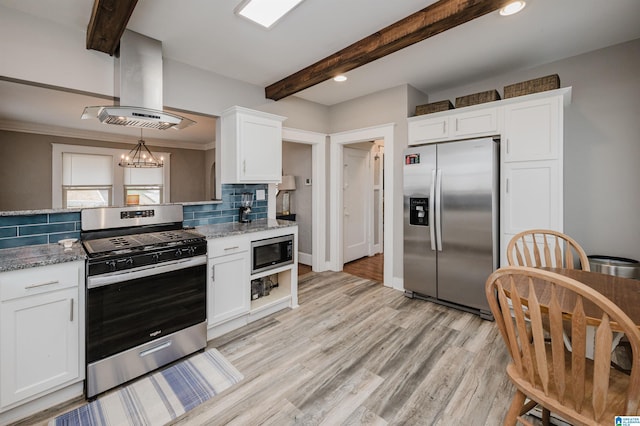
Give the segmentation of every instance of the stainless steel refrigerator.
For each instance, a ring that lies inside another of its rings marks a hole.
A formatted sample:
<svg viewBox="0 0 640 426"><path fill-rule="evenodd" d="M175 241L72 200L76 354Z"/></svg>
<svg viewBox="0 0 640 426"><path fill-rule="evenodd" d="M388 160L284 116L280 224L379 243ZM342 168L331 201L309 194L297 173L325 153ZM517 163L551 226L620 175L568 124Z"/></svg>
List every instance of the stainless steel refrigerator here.
<svg viewBox="0 0 640 426"><path fill-rule="evenodd" d="M490 138L484 138L409 147L404 153L404 287L406 296L425 298L432 301L479 314L486 319L492 319L484 291L484 285L487 278L499 265L498 253L499 241L498 225L499 199L499 155L498 142Z"/></svg>

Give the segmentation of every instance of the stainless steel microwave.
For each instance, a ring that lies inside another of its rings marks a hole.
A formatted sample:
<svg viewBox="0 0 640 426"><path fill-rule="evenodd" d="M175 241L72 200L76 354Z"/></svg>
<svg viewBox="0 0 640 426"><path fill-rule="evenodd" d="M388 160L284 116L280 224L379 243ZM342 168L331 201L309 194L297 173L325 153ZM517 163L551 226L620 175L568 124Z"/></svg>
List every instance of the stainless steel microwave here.
<svg viewBox="0 0 640 426"><path fill-rule="evenodd" d="M261 272L276 268L293 263L294 253L293 254L294 240L294 234L264 239L251 242L251 275Z"/></svg>

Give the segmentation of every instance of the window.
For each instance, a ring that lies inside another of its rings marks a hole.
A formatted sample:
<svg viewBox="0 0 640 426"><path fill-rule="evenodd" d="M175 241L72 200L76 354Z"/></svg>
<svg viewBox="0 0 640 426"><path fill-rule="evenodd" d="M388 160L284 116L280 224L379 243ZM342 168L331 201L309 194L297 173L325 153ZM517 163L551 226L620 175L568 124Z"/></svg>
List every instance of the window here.
<svg viewBox="0 0 640 426"><path fill-rule="evenodd" d="M156 204L169 202L170 154L157 152L158 156L164 156L164 168L134 169L119 167L118 162L121 154L126 153L130 150L83 146L78 145L52 144L52 208L78 208L112 206L121 206L129 204ZM128 203L127 196L131 196Z"/></svg>
<svg viewBox="0 0 640 426"><path fill-rule="evenodd" d="M70 153L64 152L62 156L62 207L67 208L94 207L101 207L111 205L113 182L113 157L109 155Z"/></svg>
<svg viewBox="0 0 640 426"><path fill-rule="evenodd" d="M159 204L163 202L163 184L163 168L126 168L124 171L124 200L127 205L136 204L146 205L151 204Z"/></svg>

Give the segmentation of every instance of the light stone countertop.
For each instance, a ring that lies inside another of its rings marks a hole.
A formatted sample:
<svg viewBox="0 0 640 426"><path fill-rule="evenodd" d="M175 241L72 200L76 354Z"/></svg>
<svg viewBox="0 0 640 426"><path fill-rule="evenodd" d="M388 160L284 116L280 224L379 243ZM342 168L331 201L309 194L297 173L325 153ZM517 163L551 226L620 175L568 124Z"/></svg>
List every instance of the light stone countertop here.
<svg viewBox="0 0 640 426"><path fill-rule="evenodd" d="M9 271L56 264L80 260L84 261L87 257L81 243L77 241L68 249L63 248L61 244L47 244L35 245L12 248L0 249L0 272L5 272Z"/></svg>
<svg viewBox="0 0 640 426"><path fill-rule="evenodd" d="M208 239L221 238L229 236L282 228L297 226L296 222L284 220L272 219L260 219L247 223L243 223L233 222L210 225L201 225L195 227L195 231L203 235Z"/></svg>

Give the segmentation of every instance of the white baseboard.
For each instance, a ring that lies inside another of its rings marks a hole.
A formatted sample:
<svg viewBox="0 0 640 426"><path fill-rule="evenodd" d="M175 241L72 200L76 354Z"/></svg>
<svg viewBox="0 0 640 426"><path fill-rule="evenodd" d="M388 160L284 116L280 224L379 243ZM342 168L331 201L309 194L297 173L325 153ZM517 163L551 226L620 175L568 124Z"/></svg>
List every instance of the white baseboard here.
<svg viewBox="0 0 640 426"><path fill-rule="evenodd" d="M312 255L310 254L305 253L301 252L298 252L298 263L301 263L307 265L312 265Z"/></svg>

